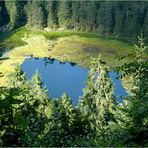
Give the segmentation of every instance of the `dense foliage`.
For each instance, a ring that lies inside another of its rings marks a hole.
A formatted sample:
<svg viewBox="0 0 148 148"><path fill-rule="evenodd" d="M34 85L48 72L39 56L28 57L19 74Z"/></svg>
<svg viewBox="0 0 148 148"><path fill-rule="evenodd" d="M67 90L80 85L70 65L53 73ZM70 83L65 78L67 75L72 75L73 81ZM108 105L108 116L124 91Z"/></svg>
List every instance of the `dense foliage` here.
<svg viewBox="0 0 148 148"><path fill-rule="evenodd" d="M97 32L101 34L106 34L124 38L135 38L141 31L143 29L146 37L148 34L148 2L146 1L116 1L87 1L81 0L77 1L69 0L68 1L62 0L58 0L56 1L52 0L46 1L48 0L35 1L37 0L26 0L22 1L20 0L16 0L10 1L4 0L0 2L0 26L7 24L9 24L9 27L18 27L26 24L29 28L42 29L48 27L51 29L61 28L62 29L70 29L86 31L92 31Z"/></svg>
<svg viewBox="0 0 148 148"><path fill-rule="evenodd" d="M66 93L60 99L56 98L51 100L48 96L46 88L44 88L38 72L35 73L31 80L27 80L25 75L19 66L16 66L15 72L10 75L8 87L0 88L0 146L42 146L46 147L51 146L55 147L57 146L61 147L66 146L121 146L148 146L148 64L146 61L145 56L146 46L144 46L143 39L139 37L140 41L140 46L135 45L135 53L131 54L126 57L119 57L122 58L130 58L131 62L115 68L115 71L120 73L119 77L123 82L127 90L128 94L126 97L122 97L123 101L121 104L116 102L114 94L114 87L108 74L111 69L112 68L99 58L93 60L90 69L89 75L83 95L80 100L78 106L74 107L70 99Z"/></svg>

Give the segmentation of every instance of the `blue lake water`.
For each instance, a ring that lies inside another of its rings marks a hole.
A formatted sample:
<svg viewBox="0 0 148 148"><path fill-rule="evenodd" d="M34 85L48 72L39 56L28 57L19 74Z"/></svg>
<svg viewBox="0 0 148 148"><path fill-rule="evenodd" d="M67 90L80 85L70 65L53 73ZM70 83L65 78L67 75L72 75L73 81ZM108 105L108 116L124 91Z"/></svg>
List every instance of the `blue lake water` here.
<svg viewBox="0 0 148 148"><path fill-rule="evenodd" d="M41 76L41 78L44 83L44 84L48 90L50 97L53 98L57 97L60 98L63 93L66 92L73 101L73 104L77 105L79 97L82 96L83 92L84 91L82 91L85 86L85 81L87 80L88 74L89 69L83 68L73 63L67 63L69 62L63 63L57 60L51 59L50 60L48 59L41 58L37 59L33 58L29 58L25 60L21 67L24 72L27 73L27 78L30 79L33 74L34 74L36 70L38 70ZM109 72L111 73L109 74L113 82L116 87L115 94L117 96L121 95L124 96L126 95L125 89L123 87L120 81L120 80L115 79L117 75L117 74L113 72ZM122 102L121 101L120 97L117 97L117 101L120 102Z"/></svg>

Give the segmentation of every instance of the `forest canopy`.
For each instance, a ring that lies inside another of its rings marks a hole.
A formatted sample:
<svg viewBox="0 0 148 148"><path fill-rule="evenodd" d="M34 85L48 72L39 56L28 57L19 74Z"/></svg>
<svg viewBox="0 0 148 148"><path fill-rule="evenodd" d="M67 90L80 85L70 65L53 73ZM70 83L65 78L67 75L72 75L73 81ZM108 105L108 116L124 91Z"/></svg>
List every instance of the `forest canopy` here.
<svg viewBox="0 0 148 148"><path fill-rule="evenodd" d="M65 0L49 1L43 0L39 1L33 0L23 0L25 1L17 0L10 1L4 0L6 1L0 1L0 26L2 26L9 23L10 26L16 28L20 26L26 25L30 28L41 29L48 27L51 29L55 29L59 28L66 29L71 29L85 31L90 31L97 32L103 34L113 35L117 37L128 38L132 39L137 37L140 33L142 28L146 37L148 34L148 2L144 1L124 1L126 2L120 1L85 1L81 0L77 1L70 0L66 1Z"/></svg>

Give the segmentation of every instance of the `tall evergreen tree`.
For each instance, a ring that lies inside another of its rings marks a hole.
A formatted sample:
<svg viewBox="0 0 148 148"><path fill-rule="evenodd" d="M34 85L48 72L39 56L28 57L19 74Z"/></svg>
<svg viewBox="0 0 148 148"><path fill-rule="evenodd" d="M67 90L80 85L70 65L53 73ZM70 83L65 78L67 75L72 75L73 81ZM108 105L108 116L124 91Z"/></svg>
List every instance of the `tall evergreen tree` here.
<svg viewBox="0 0 148 148"><path fill-rule="evenodd" d="M26 76L22 71L20 67L21 66L17 66L15 72L10 75L10 79L9 86L7 93L4 95L2 100L0 100L2 104L2 116L0 115L2 126L2 130L6 130L5 131L2 135L0 135L2 139L2 146L35 146L39 144L40 142L40 137L45 128L45 125L50 115L49 116L50 112L48 97L45 90L42 87L42 83L37 72L36 73L32 79L31 84L30 82L26 80Z"/></svg>
<svg viewBox="0 0 148 148"><path fill-rule="evenodd" d="M57 11L58 5L58 1L49 1L48 4L48 9L47 7L48 11L48 27L51 28L57 28L58 24Z"/></svg>
<svg viewBox="0 0 148 148"><path fill-rule="evenodd" d="M27 123L25 118L22 115L23 112L26 111L28 104L27 99L29 90L29 86L27 80L26 82L26 77L21 70L19 66L17 66L14 73L11 74L9 80L9 86L5 94L3 94L1 102L2 104L2 111L1 122L2 130L4 127L4 132L2 136L2 146L21 146L21 141L20 139L24 132L27 127Z"/></svg>
<svg viewBox="0 0 148 148"><path fill-rule="evenodd" d="M73 26L75 30L78 29L79 29L79 14L80 16L79 11L80 11L79 8L80 2L78 1L73 1L72 6L72 18Z"/></svg>
<svg viewBox="0 0 148 148"><path fill-rule="evenodd" d="M9 14L10 22L10 26L12 27L16 26L18 18L19 18L19 15L18 10L16 4L16 0L14 1L5 1L5 5L8 13Z"/></svg>
<svg viewBox="0 0 148 148"><path fill-rule="evenodd" d="M126 63L122 66L119 69L122 75L121 76L124 83L123 83L129 94L130 95L126 97L123 105L120 109L119 113L118 122L122 128L127 126L126 130L128 131L131 138L128 139L128 143L132 144L133 142L139 144L143 143L143 146L148 143L146 139L148 138L147 134L148 130L148 116L147 118L148 110L148 106L147 102L148 96L148 65L146 61L145 60L145 53L147 48L144 44L144 40L141 36L141 38L139 38L140 45L139 46L135 45L135 53L134 53L128 57L133 60L129 63Z"/></svg>
<svg viewBox="0 0 148 148"><path fill-rule="evenodd" d="M26 7L27 13L27 21L28 27L37 29L41 29L46 26L45 24L45 20L43 11L42 7L38 5L37 1L31 1L31 2L29 1L27 5L27 9Z"/></svg>
<svg viewBox="0 0 148 148"><path fill-rule="evenodd" d="M72 26L71 27L72 23L72 18L71 20L72 10L71 9L72 5L71 1L60 1L58 14L59 27L71 28Z"/></svg>
<svg viewBox="0 0 148 148"><path fill-rule="evenodd" d="M104 7L105 4L102 2L100 5L100 6L97 13L98 13L97 18L97 27L99 32L101 33L105 33L105 24L104 26L105 19L105 11L104 13L105 9L105 5ZM102 17L103 15L104 17Z"/></svg>
<svg viewBox="0 0 148 148"><path fill-rule="evenodd" d="M117 1L116 5L115 18L114 34L118 37L121 37L123 35L124 29L124 16L122 3L118 3Z"/></svg>
<svg viewBox="0 0 148 148"><path fill-rule="evenodd" d="M31 88L32 88L31 92L33 97L34 97L34 101L37 100L41 102L39 103L44 103L48 97L47 95L47 91L43 86L43 82L42 82L38 71L36 71L32 78L31 83Z"/></svg>
<svg viewBox="0 0 148 148"><path fill-rule="evenodd" d="M86 30L89 31L94 31L96 26L96 22L97 10L97 5L98 3L94 1L90 1L87 3L86 12Z"/></svg>
<svg viewBox="0 0 148 148"><path fill-rule="evenodd" d="M45 125L49 116L50 108L49 109L50 103L48 99L47 91L43 86L42 87L43 83L40 78L38 71L37 70L35 74L34 74L30 83L30 89L29 94L30 92L30 96L28 99L29 105L31 106L30 108L30 112L28 112L27 117L28 123L28 127L23 138L24 147L25 146L30 146L34 145L35 146L39 144L40 142L38 136L41 135L45 128Z"/></svg>
<svg viewBox="0 0 148 148"><path fill-rule="evenodd" d="M87 5L88 4L83 1L80 1L80 8L78 9L79 13L79 29L82 30L86 30L86 18L85 20L87 13L86 11Z"/></svg>
<svg viewBox="0 0 148 148"><path fill-rule="evenodd" d="M108 74L109 72L104 62L99 59L98 59L93 62L90 70L86 88L84 90L84 94L79 104L82 114L87 118L94 135L92 135L96 137L97 133L101 135L104 135L101 133L105 132L105 129L104 128L109 124L107 123L113 120L113 112L115 104L115 101L113 95L114 91L113 86Z"/></svg>
<svg viewBox="0 0 148 148"><path fill-rule="evenodd" d="M64 94L61 99L62 100L54 99L52 100L51 105L51 115L49 125L48 132L43 136L46 137L42 140L45 142L43 146L70 146L72 142L74 137L75 137L73 129L74 129L74 120L76 119L76 115L75 110L69 97L65 94Z"/></svg>

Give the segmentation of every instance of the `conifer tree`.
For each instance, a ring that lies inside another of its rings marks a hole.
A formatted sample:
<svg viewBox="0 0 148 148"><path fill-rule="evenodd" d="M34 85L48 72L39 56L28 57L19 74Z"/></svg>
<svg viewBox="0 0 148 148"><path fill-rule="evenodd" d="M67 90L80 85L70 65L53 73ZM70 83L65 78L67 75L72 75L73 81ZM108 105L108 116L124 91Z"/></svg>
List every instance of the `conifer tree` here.
<svg viewBox="0 0 148 148"><path fill-rule="evenodd" d="M118 110L121 110L117 113L119 113L118 122L118 124L119 122L121 127L127 127L126 129L131 137L131 138L128 139L129 144L133 141L138 144L143 143L145 145L147 142L146 137L147 139L148 125L148 116L147 118L148 110L148 106L147 102L148 96L148 65L146 61L145 60L145 54L147 47L148 46L144 46L144 40L141 36L141 38L139 38L140 45L139 46L135 45L135 53L128 55L128 57L133 60L129 63L126 63L122 66L117 69L121 71L121 77L123 81L123 84L127 90L128 94L129 94L125 99L123 106Z"/></svg>
<svg viewBox="0 0 148 148"><path fill-rule="evenodd" d="M21 67L18 65L16 65L14 73L10 74L9 79L10 83L8 83L12 85L9 85L13 87L16 88L23 85L26 81L26 74L22 72L24 71L21 70Z"/></svg>
<svg viewBox="0 0 148 148"><path fill-rule="evenodd" d="M75 118L75 111L73 106L72 103L71 99L70 99L66 93L64 93L61 98L61 105L62 105L64 110L65 110L67 117L69 125L69 129L70 129L72 125Z"/></svg>
<svg viewBox="0 0 148 148"><path fill-rule="evenodd" d="M6 17L8 17L7 14L8 13L10 21L9 24L10 22L10 27L15 28L25 24L26 20L26 16L24 11L24 7L27 1L21 1L16 0L12 1L5 1L3 7L4 5L3 10L8 12L3 12L3 16L4 14L3 18L4 17L6 22L8 18L5 18ZM5 8L6 6L6 10Z"/></svg>
<svg viewBox="0 0 148 148"><path fill-rule="evenodd" d="M71 22L72 24L71 15L72 11L71 8L72 6L71 1L60 1L58 15L59 26L62 27L67 28L71 28Z"/></svg>
<svg viewBox="0 0 148 148"><path fill-rule="evenodd" d="M114 15L115 19L114 32L114 33L117 37L121 37L124 31L124 17L123 8L121 3L117 3L116 6L117 4L115 14L114 13L115 17Z"/></svg>
<svg viewBox="0 0 148 148"><path fill-rule="evenodd" d="M45 142L43 146L62 146L71 146L71 144L73 140L74 137L75 139L75 135L73 130L74 128L74 122L76 118L76 115L75 110L70 99L67 94L64 94L61 98L61 100L56 99L56 98L51 101L51 114L48 131L44 136L45 137L44 140ZM49 145L48 144L49 142Z"/></svg>
<svg viewBox="0 0 148 148"><path fill-rule="evenodd" d="M5 5L8 13L9 14L10 22L11 27L14 27L16 25L18 17L19 17L19 15L17 11L16 0L14 1L5 1Z"/></svg>
<svg viewBox="0 0 148 148"><path fill-rule="evenodd" d="M43 83L41 79L38 71L36 71L32 78L31 83L31 90L32 88L31 93L33 97L33 100L34 102L37 101L40 103L38 104L46 103L48 97L47 92L48 91L44 88Z"/></svg>
<svg viewBox="0 0 148 148"><path fill-rule="evenodd" d="M29 93L29 85L25 75L22 71L20 67L20 66L17 65L14 72L10 75L9 80L9 84L7 90L6 88L6 93L2 95L2 110L2 115L4 115L1 119L2 127L4 127L5 131L2 137L2 146L20 146L21 144L21 137L27 127L27 123L26 119L22 115L26 110L28 106L27 98Z"/></svg>
<svg viewBox="0 0 148 148"><path fill-rule="evenodd" d="M30 98L28 98L29 103L30 107L27 116L28 123L28 127L26 131L24 137L23 135L23 140L24 146L35 146L39 144L40 142L38 136L41 135L45 128L45 125L47 121L48 116L49 117L48 113L50 110L49 106L49 102L48 98L47 91L42 85L43 85L43 83L40 78L38 71L36 71L31 80L30 85Z"/></svg>
<svg viewBox="0 0 148 148"><path fill-rule="evenodd" d="M48 9L47 7L48 11L48 27L51 28L57 28L58 24L57 11L58 5L57 7L58 3L57 1L49 1L48 4Z"/></svg>
<svg viewBox="0 0 148 148"><path fill-rule="evenodd" d="M80 12L79 8L80 2L78 1L74 1L72 4L72 20L74 29L79 29L79 17L80 13L79 10Z"/></svg>
<svg viewBox="0 0 148 148"><path fill-rule="evenodd" d="M85 3L84 1L80 1L80 8L78 9L79 15L79 29L82 30L86 30L86 18L85 20L87 13L86 9L87 7L87 2Z"/></svg>
<svg viewBox="0 0 148 148"><path fill-rule="evenodd" d="M9 123L8 121L9 127L7 124L7 128L4 128L8 130L5 133L2 137L5 140L9 135L10 139L6 140L6 142L3 142L3 146L22 146L20 145L27 146L35 146L39 144L40 142L38 137L44 130L47 119L49 116L49 110L50 112L48 97L45 89L43 88L42 87L42 83L40 79L39 74L36 72L30 83L26 78L26 74L24 74L20 67L20 66L17 65L15 71L10 75L9 86L8 90L4 97L3 101L3 105L4 109L2 110L5 115L5 120L2 116L2 122L8 119ZM1 124L5 127L5 123Z"/></svg>
<svg viewBox="0 0 148 148"><path fill-rule="evenodd" d="M79 103L80 109L83 115L87 118L91 128L95 133L94 137L95 136L96 138L96 134L98 134L103 135L99 133L105 132L104 130L105 126L107 126L109 122L113 120L113 112L115 105L116 104L113 96L114 90L113 86L108 74L109 72L109 70L105 63L99 59L92 61L92 65L90 70L88 79L86 87L84 90L84 94L82 98Z"/></svg>
<svg viewBox="0 0 148 148"><path fill-rule="evenodd" d="M49 111L48 107L50 104L49 96L48 95L48 91L44 85L43 87L43 81L41 79L40 75L38 71L36 71L34 75L32 77L30 84L31 88L30 90L30 94L32 97L30 101L31 106L32 105L35 105L35 109L38 113L43 115L44 117L45 113L48 117L48 111Z"/></svg>
<svg viewBox="0 0 148 148"><path fill-rule="evenodd" d="M38 5L37 1L29 1L27 4L27 9L26 7L27 13L27 21L28 27L38 29L43 29L44 26L45 28L45 20L43 11L42 7Z"/></svg>
<svg viewBox="0 0 148 148"><path fill-rule="evenodd" d="M49 28L53 28L54 24L53 15L53 1L49 1L48 6L48 26Z"/></svg>
<svg viewBox="0 0 148 148"><path fill-rule="evenodd" d="M98 3L94 1L89 1L88 3L87 1L86 12L86 30L89 31L94 31L96 26L96 21L97 11L97 7Z"/></svg>
<svg viewBox="0 0 148 148"><path fill-rule="evenodd" d="M96 22L97 20L97 27L99 32L101 33L105 33L105 24L104 26L105 21L105 17L101 17L105 15L105 5L102 1L100 5L100 6L97 13L98 13L97 18Z"/></svg>
<svg viewBox="0 0 148 148"><path fill-rule="evenodd" d="M51 116L48 130L46 134L45 134L43 139L44 143L43 147L44 146L47 146L45 145L52 146L62 146L64 135L63 135L65 131L63 128L63 126L66 126L62 124L64 124L65 117L64 119L65 115L65 113L63 113L61 109L61 104L59 100L57 99L53 99L51 102Z"/></svg>

